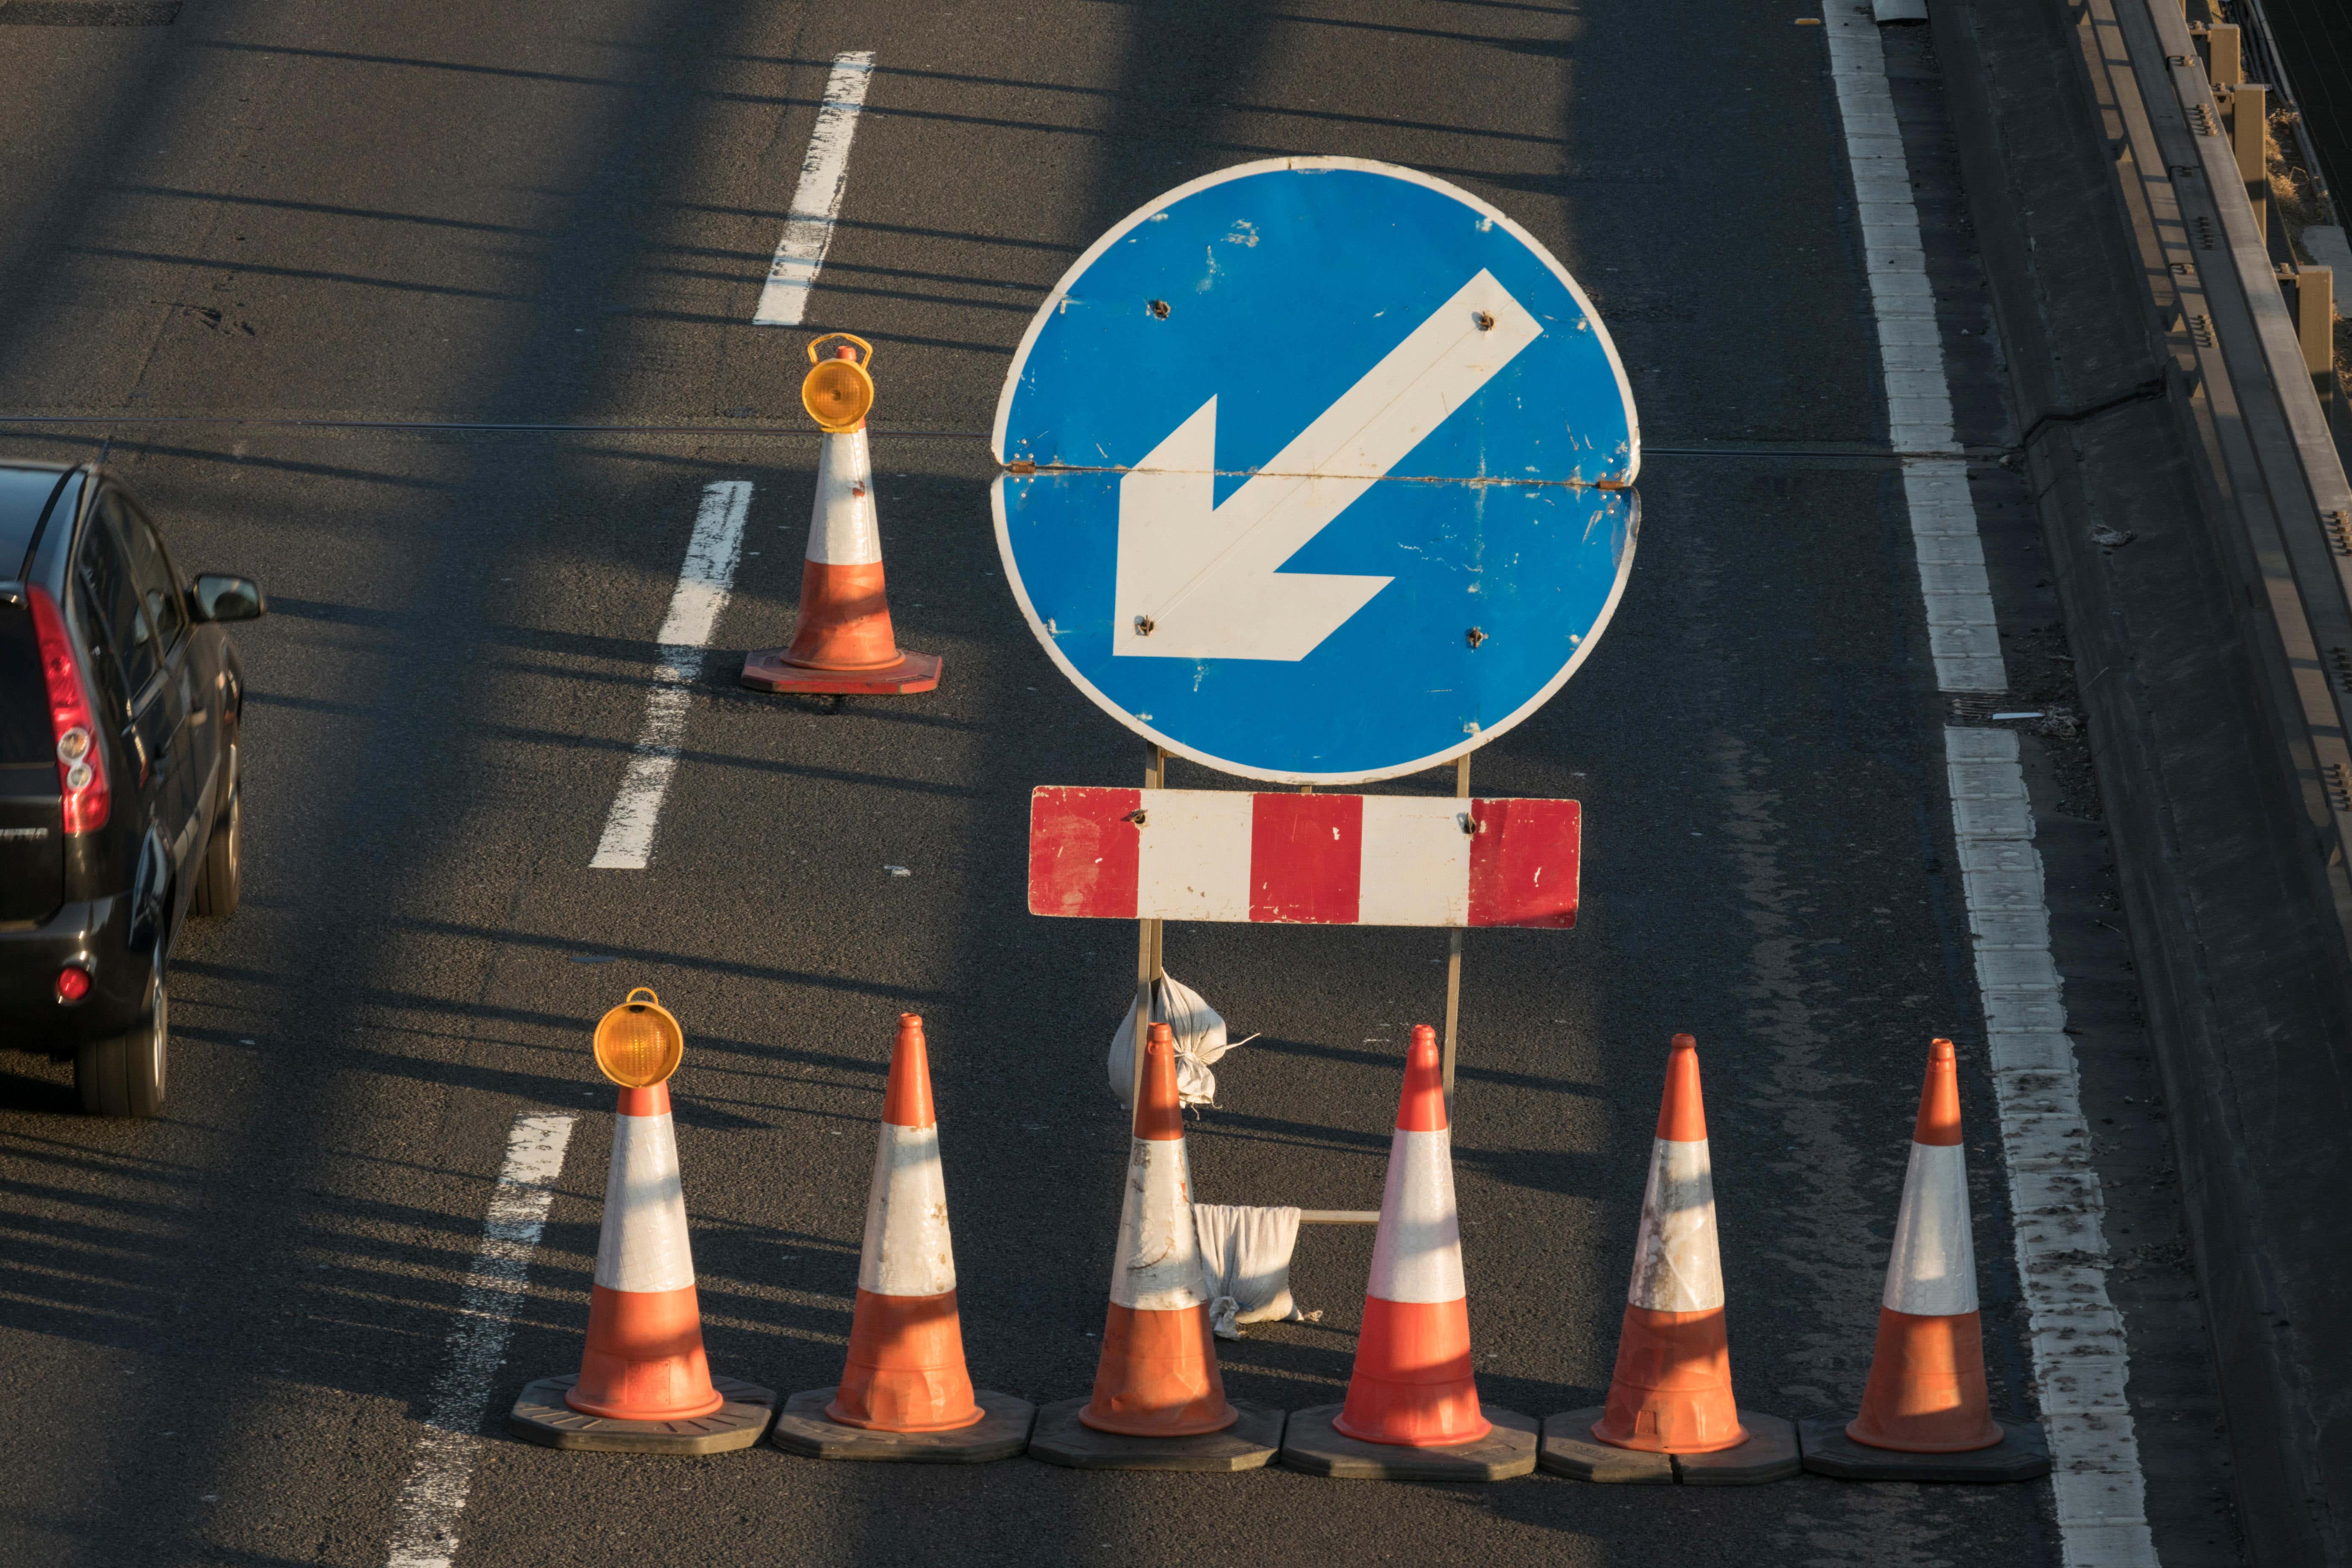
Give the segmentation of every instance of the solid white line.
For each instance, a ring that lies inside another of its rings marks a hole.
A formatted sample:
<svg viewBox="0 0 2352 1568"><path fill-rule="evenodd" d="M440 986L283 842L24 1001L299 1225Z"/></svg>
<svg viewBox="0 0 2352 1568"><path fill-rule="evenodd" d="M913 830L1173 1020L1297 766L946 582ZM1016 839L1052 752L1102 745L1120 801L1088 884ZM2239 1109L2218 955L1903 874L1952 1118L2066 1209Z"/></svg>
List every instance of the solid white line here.
<svg viewBox="0 0 2352 1568"><path fill-rule="evenodd" d="M824 258L842 205L852 139L872 75L875 55L871 50L838 54L831 70L787 221L753 317L754 325L798 326L803 321L814 280Z"/></svg>
<svg viewBox="0 0 2352 1568"><path fill-rule="evenodd" d="M591 868L646 868L660 810L674 772L702 653L730 597L753 485L749 480L724 480L707 485L673 597L657 636L660 656L635 753L609 813Z"/></svg>
<svg viewBox="0 0 2352 1568"><path fill-rule="evenodd" d="M509 1338L512 1318L524 1292L529 1264L541 1238L575 1119L568 1114L519 1116L511 1128L505 1162L489 1203L484 1232L446 1345L412 1474L396 1500L386 1568L448 1568L457 1552L456 1523L465 1505L481 1439L478 1434Z"/></svg>
<svg viewBox="0 0 2352 1568"><path fill-rule="evenodd" d="M2126 1394L2128 1365L2122 1322L2107 1293L2103 1194L2093 1164L2058 974L2050 951L2045 889L2014 731L1949 726L1944 731L1954 825L2000 1115L2039 1405L2050 1444L2062 1554L2067 1568L2157 1568L2134 1421ZM1940 350L1930 375L1922 351L1937 342L1910 184L1878 34L1865 9L1830 4L1822 17L1865 237L1865 255L1886 377L1893 445L1901 453L1958 452ZM2008 687L1964 459L1906 456L1902 469L1938 685L1945 691L2003 691Z"/></svg>
<svg viewBox="0 0 2352 1568"><path fill-rule="evenodd" d="M1866 14L1844 5L1830 5L1823 19L1864 239L1865 268L1872 293L1888 399L1891 446L1899 453L1958 452L1916 205L1876 27ZM1941 690L2000 692L2007 684L1989 594L1981 584L1937 581L1930 585L1930 649ZM1963 460L1906 456L1903 471L1916 539L1927 561L1929 539L1939 540L1937 562L1982 567ZM1953 551L1963 521L1967 554Z"/></svg>
<svg viewBox="0 0 2352 1568"><path fill-rule="evenodd" d="M1988 1046L2001 1120L2020 1275L2029 1311L2038 1397L2052 1448L2058 1521L2068 1568L2154 1568L2157 1561L2146 1518L2144 1481L2126 1386L2129 1371L2123 1323L2107 1293L2103 1194L2091 1151L2059 982L2049 949L2044 885L2013 731L1951 726L1945 731L1948 767L1979 982L1988 1017Z"/></svg>

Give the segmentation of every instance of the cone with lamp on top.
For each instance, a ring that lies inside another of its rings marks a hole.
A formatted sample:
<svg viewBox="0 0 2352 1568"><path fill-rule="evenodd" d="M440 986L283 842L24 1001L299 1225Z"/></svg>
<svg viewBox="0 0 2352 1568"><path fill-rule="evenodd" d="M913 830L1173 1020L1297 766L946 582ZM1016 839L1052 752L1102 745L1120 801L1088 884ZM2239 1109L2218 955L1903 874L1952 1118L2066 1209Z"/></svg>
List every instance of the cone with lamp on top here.
<svg viewBox="0 0 2352 1568"><path fill-rule="evenodd" d="M1805 1469L1839 1479L2000 1482L2036 1479L2052 1468L2046 1440L2040 1426L2001 1423L1992 1417L1982 1345L1954 1045L1949 1039L1932 1040L1881 1304L1873 1360L1858 1415L1848 1423L1806 1421L1802 1429ZM2076 1338L2083 1354L2074 1365L2044 1380L2044 1396L2123 1405L2122 1360L2111 1316L2103 1347L2087 1323Z"/></svg>
<svg viewBox="0 0 2352 1568"><path fill-rule="evenodd" d="M778 1416L771 1441L788 1451L820 1458L973 1464L1014 1457L1025 1448L1035 1407L1013 1395L973 1388L964 1359L944 1181L922 1018L902 1013L893 1049L869 1194L852 1329L842 1377L836 1385L792 1395Z"/></svg>
<svg viewBox="0 0 2352 1568"><path fill-rule="evenodd" d="M683 1057L683 1031L650 988L638 987L598 1023L593 1042L597 1065L620 1090L583 1357L579 1373L540 1379L525 1387L507 1419L511 1435L559 1449L707 1455L756 1445L775 1409L772 1390L710 1373L706 1359L667 1081Z"/></svg>
<svg viewBox="0 0 2352 1568"><path fill-rule="evenodd" d="M1608 1404L1551 1416L1544 1424L1539 1463L1549 1471L1589 1481L1662 1484L1747 1485L1786 1479L1801 1472L1798 1435L1791 1421L1738 1408L1733 1392L1709 1152L1695 1038L1683 1033L1673 1037Z"/></svg>
<svg viewBox="0 0 2352 1568"><path fill-rule="evenodd" d="M749 654L740 678L743 686L770 692L843 696L909 694L935 689L941 677L940 657L901 649L897 644L887 596L866 418L874 400L870 345L848 334L833 332L808 345L812 367L803 384L803 404L824 432L797 622L789 646ZM836 343L830 357L821 353L826 343Z"/></svg>
<svg viewBox="0 0 2352 1568"><path fill-rule="evenodd" d="M1433 1026L1413 1027L1395 1124L1356 1357L1345 1403L1298 1411L1288 1419L1282 1455L1284 1466L1337 1478L1443 1481L1497 1480L1528 1474L1537 1464L1538 1427L1533 1418L1480 1402L1473 1373L1467 1306L1439 1049Z"/></svg>
<svg viewBox="0 0 2352 1568"><path fill-rule="evenodd" d="M1132 1115L1130 1156L1093 1393L1040 1408L1029 1448L1031 1457L1070 1468L1230 1472L1262 1468L1274 1458L1282 1441L1283 1413L1227 1401L1213 1346L1205 1283L1192 1205L1172 1033L1165 1023L1153 1023L1147 1037L1142 1087Z"/></svg>

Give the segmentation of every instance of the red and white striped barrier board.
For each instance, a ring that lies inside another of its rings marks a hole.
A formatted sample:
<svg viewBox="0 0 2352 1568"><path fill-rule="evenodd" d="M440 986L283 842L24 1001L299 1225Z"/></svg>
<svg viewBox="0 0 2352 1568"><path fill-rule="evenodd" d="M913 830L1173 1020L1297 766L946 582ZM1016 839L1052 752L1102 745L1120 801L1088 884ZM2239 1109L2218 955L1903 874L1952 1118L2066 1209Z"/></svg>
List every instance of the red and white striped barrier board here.
<svg viewBox="0 0 2352 1568"><path fill-rule="evenodd" d="M1028 904L1033 914L1065 917L1461 927L1470 926L1568 927L1574 925L1579 889L1580 806L1578 801L1159 790L1045 786L1033 791Z"/></svg>

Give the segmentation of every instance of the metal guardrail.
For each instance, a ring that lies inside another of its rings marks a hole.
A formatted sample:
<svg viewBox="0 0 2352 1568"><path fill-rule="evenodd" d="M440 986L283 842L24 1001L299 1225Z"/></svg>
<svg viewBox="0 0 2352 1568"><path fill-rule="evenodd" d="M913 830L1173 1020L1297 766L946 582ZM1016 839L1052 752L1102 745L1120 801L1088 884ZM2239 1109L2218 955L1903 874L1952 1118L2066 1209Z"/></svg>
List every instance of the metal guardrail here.
<svg viewBox="0 0 2352 1568"><path fill-rule="evenodd" d="M2352 951L2352 494L2314 377L2323 363L2332 378L2332 298L2322 306L2319 269L2307 269L2298 321L2271 255L2262 132L2268 95L2236 67L2240 30L2211 26L2194 35L2179 0L2091 0L2122 49L2106 51L2110 101L2124 123L2121 174L2127 204L2137 209L2151 285L2175 374L2183 383L2221 516L2237 520L2242 565L2253 587L2278 725L2292 754L2347 949Z"/></svg>

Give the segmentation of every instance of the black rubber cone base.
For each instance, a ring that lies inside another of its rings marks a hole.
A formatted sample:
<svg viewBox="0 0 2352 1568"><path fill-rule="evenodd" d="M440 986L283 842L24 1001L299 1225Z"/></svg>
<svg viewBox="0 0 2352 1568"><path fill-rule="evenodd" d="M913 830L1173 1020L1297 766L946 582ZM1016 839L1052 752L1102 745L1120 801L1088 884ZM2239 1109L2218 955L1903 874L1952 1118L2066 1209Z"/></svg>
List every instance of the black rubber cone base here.
<svg viewBox="0 0 2352 1568"><path fill-rule="evenodd" d="M1544 1422L1538 1460L1545 1470L1577 1479L1603 1484L1723 1486L1763 1484L1794 1478L1802 1469L1797 1426L1785 1418L1740 1410L1738 1417L1749 1435L1748 1440L1735 1447L1705 1454L1674 1455L1621 1448L1594 1439L1590 1430L1604 1413L1601 1405L1555 1415Z"/></svg>
<svg viewBox="0 0 2352 1568"><path fill-rule="evenodd" d="M1227 1472L1261 1468L1272 1460L1283 1443L1285 1413L1234 1401L1240 1419L1222 1431L1181 1437L1135 1436L1100 1432L1083 1425L1077 1417L1090 1400L1080 1396L1040 1407L1028 1446L1029 1457L1068 1468L1207 1472Z"/></svg>
<svg viewBox="0 0 2352 1568"><path fill-rule="evenodd" d="M1742 1410L1738 1413L1741 1424L1749 1435L1747 1441L1732 1448L1709 1453L1673 1456L1677 1481L1686 1486L1735 1486L1761 1484L1794 1479L1802 1469L1797 1425L1785 1418Z"/></svg>
<svg viewBox="0 0 2352 1568"><path fill-rule="evenodd" d="M1932 1454L1901 1452L1865 1446L1847 1436L1843 1421L1807 1421L1801 1424L1804 1470L1838 1479L1992 1484L2029 1480L2049 1474L2051 1463L2045 1434L2039 1426L2002 1423L2003 1441L1990 1447L1966 1452Z"/></svg>
<svg viewBox="0 0 2352 1568"><path fill-rule="evenodd" d="M944 1432L898 1433L850 1426L829 1420L824 1414L837 1389L830 1387L792 1394L777 1415L769 1438L776 1447L799 1455L824 1459L978 1464L1018 1456L1027 1447L1036 1408L1029 1402L997 1391L977 1390L974 1396L983 1413L982 1421L962 1428Z"/></svg>
<svg viewBox="0 0 2352 1568"><path fill-rule="evenodd" d="M573 1410L564 1403L564 1395L578 1381L577 1373L541 1379L526 1386L508 1417L509 1433L529 1442L556 1448L594 1451L700 1455L746 1448L757 1444L773 1415L777 1397L772 1390L718 1375L711 1381L726 1403L709 1415L677 1421L635 1421L593 1416Z"/></svg>
<svg viewBox="0 0 2352 1568"><path fill-rule="evenodd" d="M1601 1442L1591 1435L1591 1428L1603 1413L1601 1405L1555 1415L1543 1421L1538 1460L1545 1471L1576 1479L1601 1484L1672 1485L1675 1479L1672 1457L1661 1453L1627 1449Z"/></svg>
<svg viewBox="0 0 2352 1568"><path fill-rule="evenodd" d="M1430 1481L1495 1481L1528 1475L1537 1467L1538 1423L1529 1416L1486 1404L1480 1409L1492 1428L1486 1436L1467 1444L1441 1447L1417 1447L1366 1442L1339 1433L1331 1424L1345 1405L1334 1404L1293 1413L1284 1437L1281 1457L1284 1467L1331 1478Z"/></svg>

